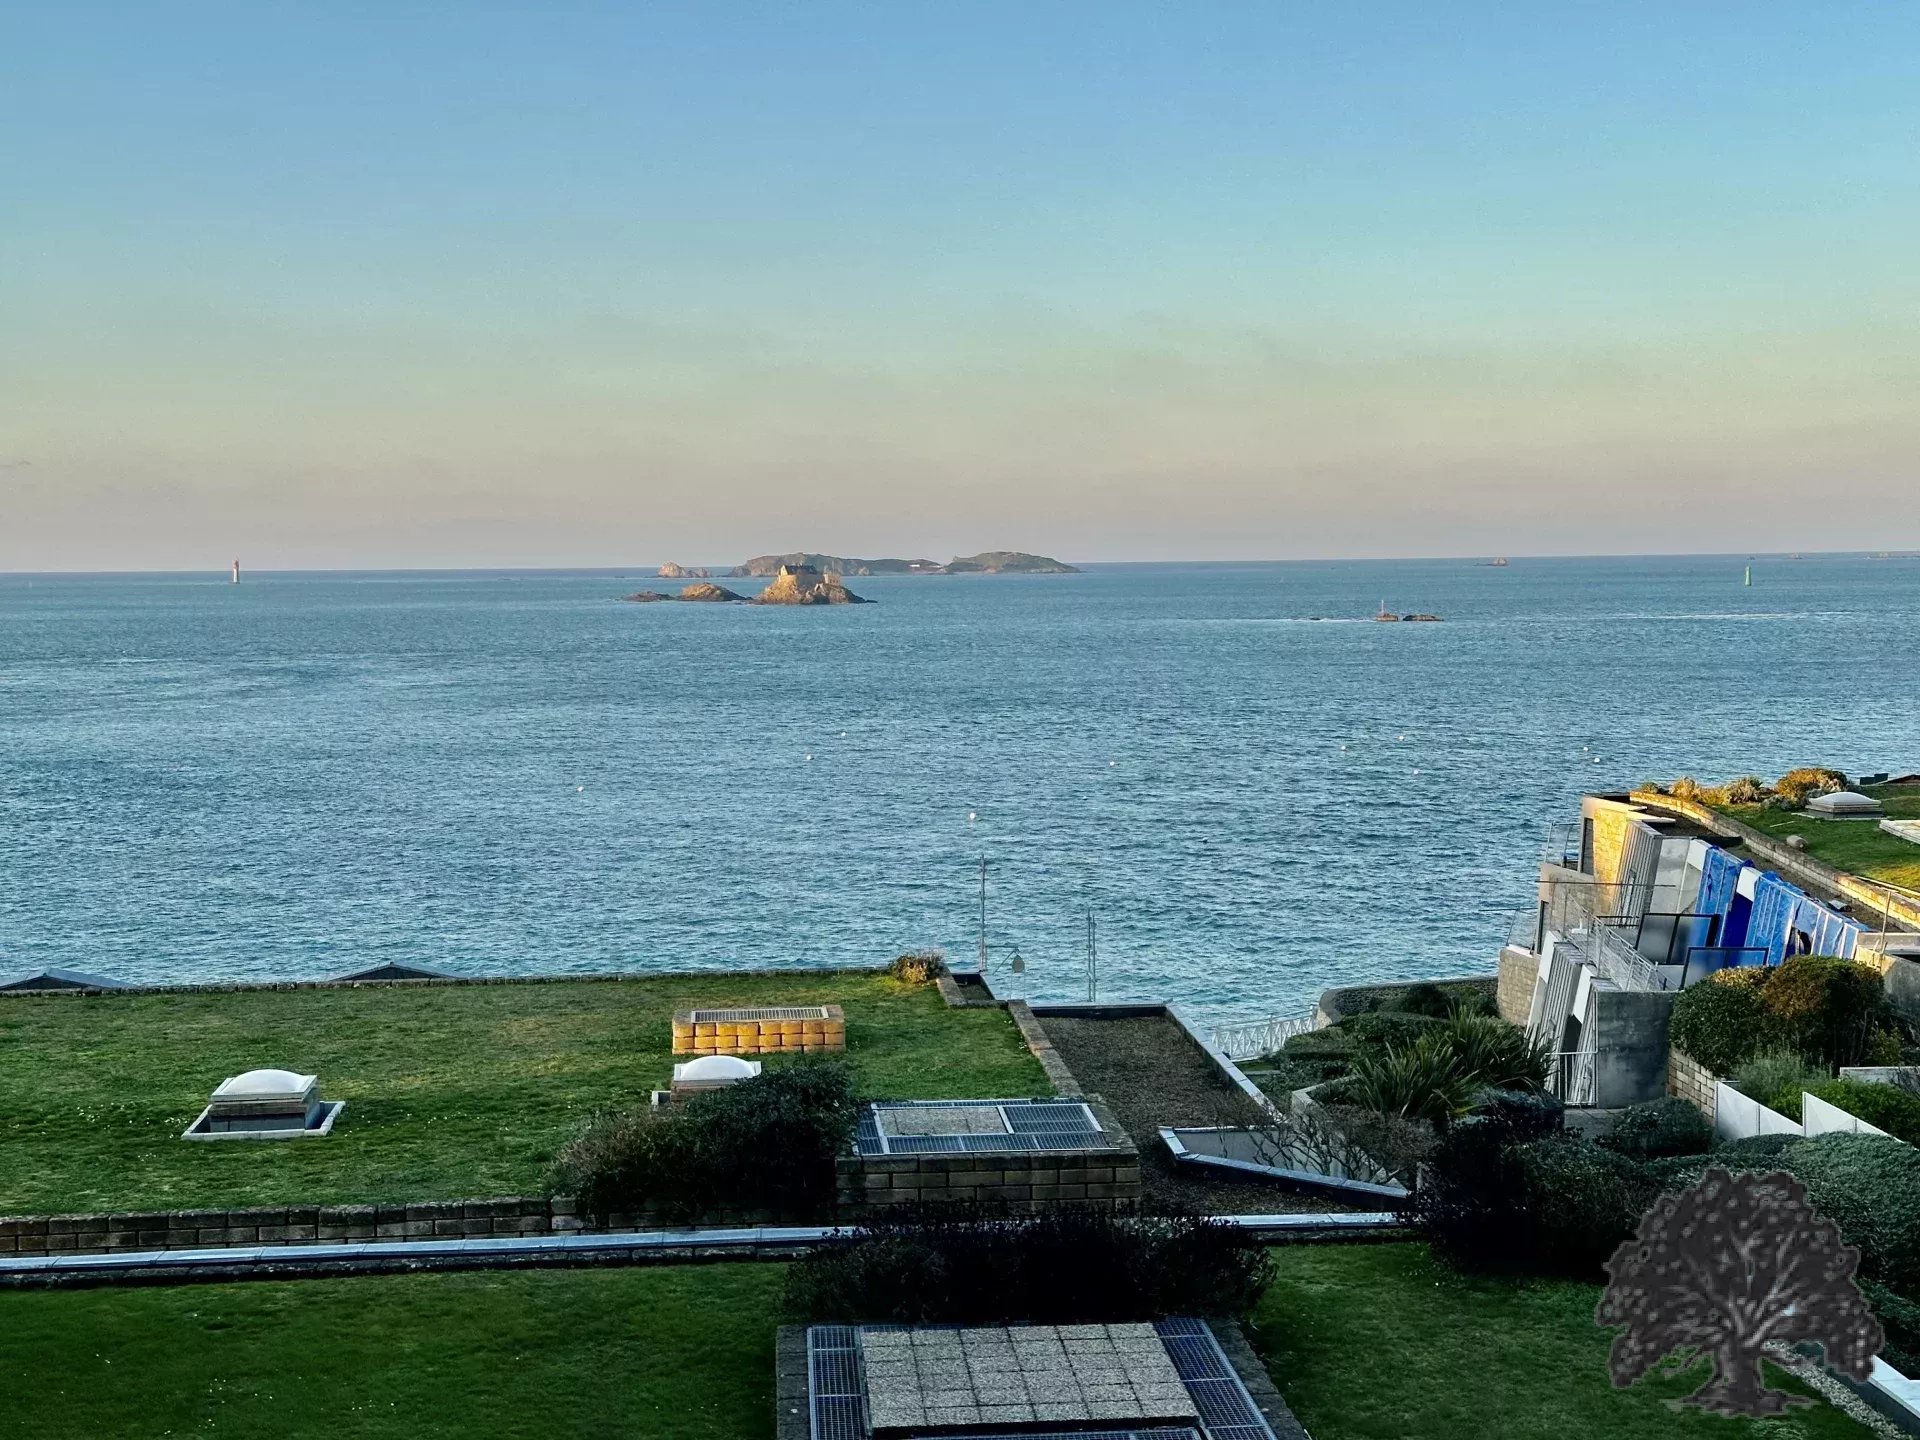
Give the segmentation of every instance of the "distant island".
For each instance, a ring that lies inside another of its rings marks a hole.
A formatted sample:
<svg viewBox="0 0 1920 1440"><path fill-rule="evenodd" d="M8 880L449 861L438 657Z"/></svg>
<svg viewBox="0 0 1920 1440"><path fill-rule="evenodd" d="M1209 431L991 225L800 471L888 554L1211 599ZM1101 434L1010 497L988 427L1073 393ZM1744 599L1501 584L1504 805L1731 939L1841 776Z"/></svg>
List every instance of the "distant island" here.
<svg viewBox="0 0 1920 1440"><path fill-rule="evenodd" d="M648 589L622 597L623 601L635 603L682 602L705 603L742 603L764 605L836 605L873 603L847 590L838 574L824 572L814 567L783 565L772 580L758 596L749 597L711 582L700 582L686 586L676 596Z"/></svg>
<svg viewBox="0 0 1920 1440"><path fill-rule="evenodd" d="M673 562L667 562L659 567L657 574L660 578L673 579L705 579L710 577L711 571L703 567L689 568L681 566Z"/></svg>
<svg viewBox="0 0 1920 1440"><path fill-rule="evenodd" d="M677 596L650 590L643 591L623 597L625 601L639 603L674 601L717 603L745 602L747 597L723 587L709 583L697 583L684 587Z"/></svg>
<svg viewBox="0 0 1920 1440"><path fill-rule="evenodd" d="M732 577L777 576L783 568L808 569L827 575L862 576L901 574L939 575L946 574L1075 574L1080 570L1055 559L1025 552L997 551L953 559L944 565L929 559L880 558L866 559L807 552L757 556L727 572Z"/></svg>

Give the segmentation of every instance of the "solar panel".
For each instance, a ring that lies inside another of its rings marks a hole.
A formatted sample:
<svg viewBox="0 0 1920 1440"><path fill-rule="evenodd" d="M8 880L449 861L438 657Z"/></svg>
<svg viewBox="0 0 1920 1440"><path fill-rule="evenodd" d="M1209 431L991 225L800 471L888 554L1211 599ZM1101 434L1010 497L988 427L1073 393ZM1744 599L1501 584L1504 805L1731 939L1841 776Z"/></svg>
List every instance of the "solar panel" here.
<svg viewBox="0 0 1920 1440"><path fill-rule="evenodd" d="M1096 1144L1104 1133L1097 1119L1083 1101L1000 1100L996 1101L879 1102L862 1110L857 1128L856 1149L862 1155L992 1153L1079 1150ZM996 1107L1005 1121L1006 1133L892 1134L883 1122L883 1114L911 1111L935 1114L944 1109L980 1109Z"/></svg>

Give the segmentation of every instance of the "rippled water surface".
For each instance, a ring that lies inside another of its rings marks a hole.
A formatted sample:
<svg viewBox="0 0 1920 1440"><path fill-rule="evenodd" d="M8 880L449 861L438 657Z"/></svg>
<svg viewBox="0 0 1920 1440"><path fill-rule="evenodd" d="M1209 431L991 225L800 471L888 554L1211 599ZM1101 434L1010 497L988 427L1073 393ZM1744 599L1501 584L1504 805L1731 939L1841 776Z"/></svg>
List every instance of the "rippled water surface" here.
<svg viewBox="0 0 1920 1440"><path fill-rule="evenodd" d="M1085 912L1098 916L1101 998L1172 996L1212 1019L1294 1010L1332 982L1488 969L1513 912L1527 904L1541 836L1585 791L1683 772L1715 776L1823 760L1850 769L1919 768L1920 559L1761 560L1747 589L1739 559L1108 566L1070 577L888 577L854 582L876 605L808 610L616 603L646 578L608 573L255 575L236 588L219 577L0 577L0 972L59 965L148 982L324 975L389 959L494 973L869 963L929 943L969 960L976 949L979 857L990 860L989 964L1027 963L1015 990L1082 998ZM1381 602L1445 615L1440 626L1366 623Z"/></svg>

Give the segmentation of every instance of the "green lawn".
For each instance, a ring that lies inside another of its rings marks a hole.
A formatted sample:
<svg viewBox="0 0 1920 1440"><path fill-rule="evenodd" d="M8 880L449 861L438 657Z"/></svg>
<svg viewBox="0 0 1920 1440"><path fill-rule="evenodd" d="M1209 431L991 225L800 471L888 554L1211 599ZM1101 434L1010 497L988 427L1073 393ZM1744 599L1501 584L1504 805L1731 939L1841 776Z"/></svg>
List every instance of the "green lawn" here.
<svg viewBox="0 0 1920 1440"><path fill-rule="evenodd" d="M1920 846L1882 831L1874 820L1827 820L1802 812L1770 810L1760 806L1722 807L1727 814L1773 837L1803 836L1809 854L1842 871L1887 882L1905 889L1920 891ZM1866 791L1882 802L1888 818L1920 820L1920 787L1871 787Z"/></svg>
<svg viewBox="0 0 1920 1440"><path fill-rule="evenodd" d="M0 1375L33 1379L7 1388L6 1435L31 1440L182 1434L368 1440L624 1437L628 1440L765 1440L772 1435L773 1337L784 1267L772 1263L386 1276L332 1280L0 1293ZM1275 1252L1281 1275L1251 1330L1285 1396L1318 1440L1761 1440L1865 1440L1868 1432L1824 1405L1796 1414L1792 1431L1668 1410L1664 1402L1691 1387L1683 1380L1612 1390L1605 1369L1608 1336L1591 1324L1596 1287L1574 1284L1511 1285L1463 1280L1433 1263L1419 1244L1285 1247Z"/></svg>
<svg viewBox="0 0 1920 1440"><path fill-rule="evenodd" d="M1792 1416L1793 1430L1669 1409L1665 1402L1689 1392L1705 1375L1704 1366L1688 1378L1643 1383L1625 1391L1613 1390L1606 1366L1610 1336L1592 1323L1599 1287L1575 1283L1510 1283L1462 1278L1432 1259L1422 1244L1303 1246L1277 1249L1279 1278L1259 1308L1252 1336L1284 1396L1317 1440L1560 1440L1572 1436L1611 1440L1837 1440L1871 1433L1824 1403ZM1801 1394L1805 1389L1776 1371L1772 1381Z"/></svg>
<svg viewBox="0 0 1920 1440"><path fill-rule="evenodd" d="M1050 1094L1043 1072L1002 1009L947 1009L933 985L907 986L882 976L797 974L780 977L669 977L633 981L0 1000L0 1214L465 1198L537 1193L552 1153L592 1110L609 1103L639 1103L670 1079L670 1014L689 1004L841 1003L848 1019L848 1057L866 1094L899 1099ZM278 1143L192 1143L178 1138L223 1077L265 1065L319 1074L323 1095L349 1102L331 1137Z"/></svg>
<svg viewBox="0 0 1920 1440"><path fill-rule="evenodd" d="M0 1372L9 1440L88 1440L210 1434L241 1440L409 1440L454 1436L466 1440L759 1440L773 1435L774 1317L784 1269L769 1264L450 1274L83 1291L0 1292Z"/></svg>

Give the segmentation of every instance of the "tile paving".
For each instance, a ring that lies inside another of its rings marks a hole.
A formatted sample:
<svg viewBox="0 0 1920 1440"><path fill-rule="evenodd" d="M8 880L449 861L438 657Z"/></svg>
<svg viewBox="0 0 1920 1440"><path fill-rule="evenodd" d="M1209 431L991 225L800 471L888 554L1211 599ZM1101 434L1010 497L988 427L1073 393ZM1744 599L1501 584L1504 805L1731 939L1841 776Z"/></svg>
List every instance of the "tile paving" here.
<svg viewBox="0 0 1920 1440"><path fill-rule="evenodd" d="M1028 1426L1040 1421L1079 1424L1118 1421L1141 1423L1197 1419L1197 1409L1151 1324L918 1330L863 1327L857 1333L866 1379L870 1423L876 1434L946 1427L987 1425Z"/></svg>

